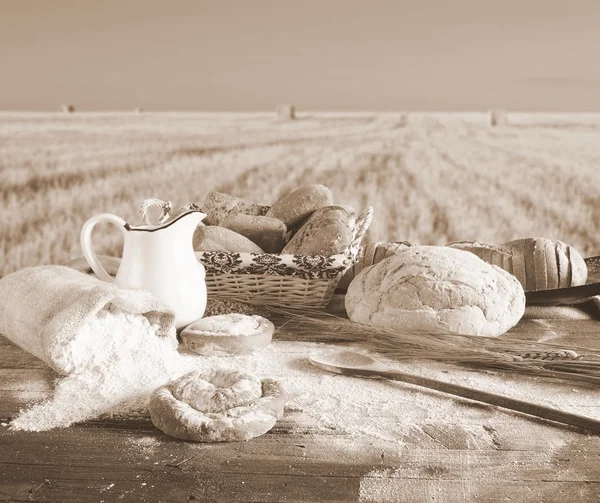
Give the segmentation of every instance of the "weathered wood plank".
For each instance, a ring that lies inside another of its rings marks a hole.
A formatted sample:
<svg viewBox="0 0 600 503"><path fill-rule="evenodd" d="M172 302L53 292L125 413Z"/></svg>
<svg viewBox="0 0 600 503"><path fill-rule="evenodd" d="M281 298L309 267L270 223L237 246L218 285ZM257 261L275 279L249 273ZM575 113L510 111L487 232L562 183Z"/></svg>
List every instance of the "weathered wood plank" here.
<svg viewBox="0 0 600 503"><path fill-rule="evenodd" d="M600 349L600 321L594 320L532 319L525 319L520 321L517 325L501 337L522 340L544 342L569 346L571 345L576 346Z"/></svg>
<svg viewBox="0 0 600 503"><path fill-rule="evenodd" d="M536 488L536 492L546 495L547 484L564 495L591 497L595 492L577 490L582 487L600 487L600 454L581 453L578 457L560 449L552 452L457 450L432 450L403 447L386 450L382 458L381 445L351 444L341 438L321 438L317 436L289 437L288 442L271 433L247 443L229 444L195 444L177 441L144 429L129 431L111 428L88 429L76 427L38 435L16 432L0 436L1 498L67 501L90 499L117 500L121 495L128 501L185 501L192 495L200 501L357 501L395 501L425 501L427 496L438 495L441 501L498 501L524 486ZM370 495L387 495L390 499L366 499ZM49 444L47 435L54 437Z"/></svg>
<svg viewBox="0 0 600 503"><path fill-rule="evenodd" d="M270 433L246 443L224 444L197 444L173 440L154 428L148 417L125 420L113 419L92 421L63 430L36 433L14 432L0 426L0 500L45 501L191 501L192 497L199 501L461 501L560 501L600 501L600 439L571 429L551 427L548 423L511 414L495 414L487 407L465 403L471 412L467 418L449 417L419 425L408 425L399 443L392 445L376 439L356 439L337 432L296 426L292 410ZM0 418L5 422L25 404L49 397L57 374L8 341L0 337ZM506 336L600 348L600 322L592 320L524 320ZM581 408L580 397L589 398L588 394L574 392L567 401ZM599 403L589 403L590 409L597 410ZM282 334L282 338L293 339L293 334Z"/></svg>
<svg viewBox="0 0 600 503"><path fill-rule="evenodd" d="M600 501L600 484L585 482L528 481L525 485L523 482L484 480L477 481L413 480L388 478L384 476L369 475L361 480L359 502L364 503L403 503L426 502L497 503L515 502L540 503L563 503L567 502L594 503Z"/></svg>
<svg viewBox="0 0 600 503"><path fill-rule="evenodd" d="M0 435L0 465L8 467L37 467L57 474L66 467L71 467L71 475L105 467L109 472L115 464L148 469L166 469L171 464L187 459L183 471L216 470L221 474L241 471L257 474L289 474L299 469L305 474L338 473L341 469L345 475L358 476L363 474L363 470L384 467L393 468L392 477L407 479L431 479L460 480L469 479L476 480L488 477L504 480L600 481L600 452L572 451L566 446L544 451L524 451L469 449L420 449L415 446L388 446L384 442L315 435L291 435L267 434L250 442L214 444L205 444L177 441L155 430L146 429L94 428L77 426L68 429L39 433L3 431Z"/></svg>
<svg viewBox="0 0 600 503"><path fill-rule="evenodd" d="M406 501L421 501L431 494L467 497L450 501L475 501L501 481L512 482L501 486L525 486L544 488L544 481L553 482L555 489L574 495L587 495L573 491L578 486L600 484L600 453L579 452L557 449L545 452L450 449L419 449L416 445L391 448L382 443L357 442L338 437L266 435L250 442L230 444L198 444L176 441L144 426L127 430L110 427L77 427L38 434L19 432L3 432L0 436L0 498L69 501L100 499L114 500L122 495L128 501L185 501L191 494L200 500L241 501L358 501L359 494L389 492L407 496ZM456 492L461 486L466 493ZM500 491L492 494L511 494Z"/></svg>

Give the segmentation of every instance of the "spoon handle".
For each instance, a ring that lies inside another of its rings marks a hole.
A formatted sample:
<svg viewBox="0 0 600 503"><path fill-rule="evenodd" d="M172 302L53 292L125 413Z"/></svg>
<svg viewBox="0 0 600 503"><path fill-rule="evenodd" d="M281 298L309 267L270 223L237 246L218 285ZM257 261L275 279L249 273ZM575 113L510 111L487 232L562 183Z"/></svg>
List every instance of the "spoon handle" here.
<svg viewBox="0 0 600 503"><path fill-rule="evenodd" d="M341 373L347 375L376 376L420 386L472 400L490 404L507 409L546 419L567 425L576 426L593 432L600 433L600 420L558 410L553 408L535 404L488 392L478 390L437 380L393 370L343 369Z"/></svg>

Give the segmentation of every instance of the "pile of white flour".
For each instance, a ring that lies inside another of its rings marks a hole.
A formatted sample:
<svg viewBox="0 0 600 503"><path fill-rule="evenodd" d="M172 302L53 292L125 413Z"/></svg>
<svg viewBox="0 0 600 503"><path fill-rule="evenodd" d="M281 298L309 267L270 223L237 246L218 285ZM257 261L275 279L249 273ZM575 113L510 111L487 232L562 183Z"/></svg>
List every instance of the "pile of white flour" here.
<svg viewBox="0 0 600 503"><path fill-rule="evenodd" d="M79 370L75 374L58 379L53 397L24 411L10 423L11 428L35 431L68 426L77 422L105 416L130 416L147 415L147 400L154 389L192 370L222 368L251 372L261 378L273 378L283 382L287 395L286 413L282 421L297 431L316 432L331 430L354 437L369 436L388 441L397 441L414 425L437 422L460 417L463 423L478 424L482 417L489 418L490 412L450 399L439 393L401 383L341 376L313 367L308 361L309 353L327 348L323 344L275 341L267 347L245 356L211 357L180 353L168 342L155 335L155 329L143 317L120 312L103 311L98 318L90 322L79 335L76 343L87 348L103 348L102 352L87 351L85 359L77 362ZM528 383L517 382L503 375L499 376L460 372L444 373L443 367L421 366L414 365L403 367L409 371L563 408L569 389L559 386L550 394L547 384L542 395L534 380Z"/></svg>

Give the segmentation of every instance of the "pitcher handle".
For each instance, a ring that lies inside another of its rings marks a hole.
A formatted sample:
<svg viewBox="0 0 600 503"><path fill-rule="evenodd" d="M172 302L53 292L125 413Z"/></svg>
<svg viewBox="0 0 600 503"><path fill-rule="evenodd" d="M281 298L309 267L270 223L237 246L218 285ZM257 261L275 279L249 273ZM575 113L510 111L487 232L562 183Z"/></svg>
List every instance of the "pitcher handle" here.
<svg viewBox="0 0 600 503"><path fill-rule="evenodd" d="M98 259L94 251L91 238L93 229L95 225L101 222L107 222L118 226L125 236L127 229L125 220L113 214L105 213L94 216L86 221L82 228L80 236L80 242L83 254L88 264L99 279L110 283L113 279L105 270Z"/></svg>

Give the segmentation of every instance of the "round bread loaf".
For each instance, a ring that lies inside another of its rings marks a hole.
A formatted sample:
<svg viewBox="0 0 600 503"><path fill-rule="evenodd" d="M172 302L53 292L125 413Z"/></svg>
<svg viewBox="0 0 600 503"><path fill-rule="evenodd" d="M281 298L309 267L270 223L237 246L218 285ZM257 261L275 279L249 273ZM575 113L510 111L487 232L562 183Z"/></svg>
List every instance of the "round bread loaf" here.
<svg viewBox="0 0 600 503"><path fill-rule="evenodd" d="M392 256L362 271L350 284L345 301L347 313L353 321L370 324L386 329L448 332L467 335L498 336L514 326L524 314L525 306L524 290L518 280L511 274L496 266L488 264L472 253L444 246L413 246Z"/></svg>
<svg viewBox="0 0 600 503"><path fill-rule="evenodd" d="M221 225L221 221L226 217L233 214L265 215L269 209L269 206L260 205L235 196L218 192L209 192L206 196L201 210L206 214L204 221L205 225Z"/></svg>
<svg viewBox="0 0 600 503"><path fill-rule="evenodd" d="M327 206L315 211L306 222L291 239L281 253L287 254L306 255L318 255L329 256L343 253L351 243L355 235L356 217L355 213L350 207L338 206Z"/></svg>
<svg viewBox="0 0 600 503"><path fill-rule="evenodd" d="M279 219L285 224L287 228L291 228L299 224L305 220L314 212L320 208L333 205L333 197L330 190L326 186L316 184L303 186L297 189L276 201L267 212L266 216Z"/></svg>
<svg viewBox="0 0 600 503"><path fill-rule="evenodd" d="M275 328L272 322L265 318L258 315L248 315L233 313L206 317L201 319L186 327L181 334L181 339L184 347L196 353L207 356L223 356L239 354L247 354L258 348L266 346L271 342Z"/></svg>
<svg viewBox="0 0 600 503"><path fill-rule="evenodd" d="M194 250L201 251L222 251L244 253L255 253L259 254L265 252L257 244L240 234L224 227L216 226L198 226L195 231L193 238L193 244Z"/></svg>
<svg viewBox="0 0 600 503"><path fill-rule="evenodd" d="M215 369L207 371L193 371L154 391L149 401L149 411L153 424L164 433L179 439L204 442L243 441L263 434L270 430L283 415L285 403L285 396L282 384L272 379L260 379L250 373L221 369Z"/></svg>
<svg viewBox="0 0 600 503"><path fill-rule="evenodd" d="M263 250L267 253L280 253L284 247L284 243L287 229L284 223L278 219L265 216L260 216L240 214L226 216L221 222L221 226L225 227L246 237L255 243Z"/></svg>

